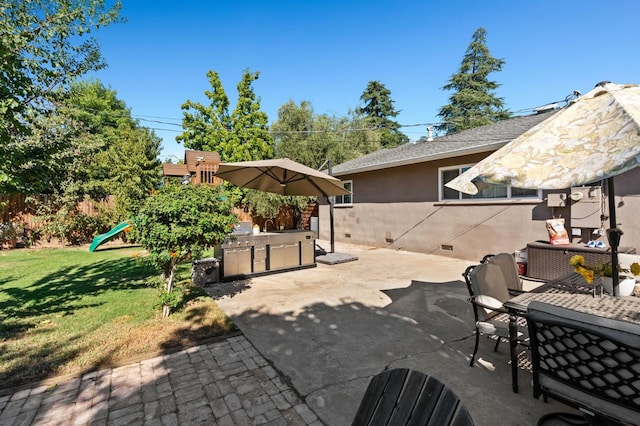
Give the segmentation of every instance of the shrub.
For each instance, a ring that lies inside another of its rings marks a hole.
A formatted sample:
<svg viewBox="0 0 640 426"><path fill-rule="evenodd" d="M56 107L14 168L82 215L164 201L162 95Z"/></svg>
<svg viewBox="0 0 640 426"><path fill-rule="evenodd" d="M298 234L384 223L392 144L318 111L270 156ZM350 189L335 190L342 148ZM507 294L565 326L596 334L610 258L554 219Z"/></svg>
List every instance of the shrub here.
<svg viewBox="0 0 640 426"><path fill-rule="evenodd" d="M217 187L184 185L172 185L164 187L147 199L134 220L134 229L131 233L133 238L149 251L149 258L162 272L165 285L160 297L165 301L163 305L163 316L168 316L175 298L171 294L173 290L176 268L178 264L186 260L200 257L204 249L223 241L237 221L237 217L231 213L233 202L221 185Z"/></svg>

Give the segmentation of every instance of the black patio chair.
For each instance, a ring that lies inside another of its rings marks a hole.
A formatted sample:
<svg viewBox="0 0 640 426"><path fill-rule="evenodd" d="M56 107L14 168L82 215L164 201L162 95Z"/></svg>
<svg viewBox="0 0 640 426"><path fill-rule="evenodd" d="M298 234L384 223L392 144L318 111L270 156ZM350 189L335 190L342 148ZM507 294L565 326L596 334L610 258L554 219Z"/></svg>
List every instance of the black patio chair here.
<svg viewBox="0 0 640 426"><path fill-rule="evenodd" d="M640 425L640 324L607 318L534 301L528 305L528 320L533 370L533 394L536 399L542 395L545 401L550 397L584 412L590 423L599 425L620 424Z"/></svg>
<svg viewBox="0 0 640 426"><path fill-rule="evenodd" d="M502 340L509 341L509 314L502 304L511 298L506 282L504 273L500 266L494 263L488 262L483 264L469 266L463 274L470 295L469 302L472 303L475 320L475 347L469 364L473 367L479 344L479 339L481 334L487 335L496 340L494 352L498 349L499 344ZM519 331L518 341L523 344L527 339L526 334ZM518 317L518 324L520 328L526 330L526 320Z"/></svg>
<svg viewBox="0 0 640 426"><path fill-rule="evenodd" d="M383 425L396 426L409 425L432 426L444 426L448 425L465 426L474 424L468 411L454 392L436 378L414 370L404 369L386 370L372 378L369 384L353 421L352 426L374 426Z"/></svg>

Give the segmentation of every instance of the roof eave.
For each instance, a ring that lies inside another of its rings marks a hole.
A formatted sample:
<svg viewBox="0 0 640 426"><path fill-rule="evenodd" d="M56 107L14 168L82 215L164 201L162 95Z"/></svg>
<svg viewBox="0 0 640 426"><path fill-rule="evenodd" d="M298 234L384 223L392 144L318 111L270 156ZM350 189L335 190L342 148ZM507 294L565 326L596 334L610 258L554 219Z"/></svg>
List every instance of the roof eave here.
<svg viewBox="0 0 640 426"><path fill-rule="evenodd" d="M510 142L509 140L468 148L423 156L379 164L375 164L347 170L343 171L333 171L332 176L342 176L397 167L446 159L456 157L476 154L490 151L494 151L500 148Z"/></svg>

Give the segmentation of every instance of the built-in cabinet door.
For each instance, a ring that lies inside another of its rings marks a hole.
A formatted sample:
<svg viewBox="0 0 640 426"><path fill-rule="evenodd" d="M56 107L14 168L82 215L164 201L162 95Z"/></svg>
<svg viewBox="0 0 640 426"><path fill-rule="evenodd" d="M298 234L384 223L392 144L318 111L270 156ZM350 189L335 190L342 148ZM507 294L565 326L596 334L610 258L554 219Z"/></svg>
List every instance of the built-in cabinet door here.
<svg viewBox="0 0 640 426"><path fill-rule="evenodd" d="M280 269L286 267L285 256L285 244L274 244L269 246L269 270L273 270Z"/></svg>
<svg viewBox="0 0 640 426"><path fill-rule="evenodd" d="M299 242L291 243L285 245L285 267L295 267L300 265L300 255Z"/></svg>
<svg viewBox="0 0 640 426"><path fill-rule="evenodd" d="M253 267L253 272L255 273L262 272L266 271L266 246L254 246Z"/></svg>
<svg viewBox="0 0 640 426"><path fill-rule="evenodd" d="M224 261L224 276L228 276L250 274L252 271L252 262L251 247L243 247L245 248L225 249L223 257Z"/></svg>
<svg viewBox="0 0 640 426"><path fill-rule="evenodd" d="M300 242L301 248L301 260L300 264L304 266L305 265L309 265L315 263L315 240L305 240Z"/></svg>

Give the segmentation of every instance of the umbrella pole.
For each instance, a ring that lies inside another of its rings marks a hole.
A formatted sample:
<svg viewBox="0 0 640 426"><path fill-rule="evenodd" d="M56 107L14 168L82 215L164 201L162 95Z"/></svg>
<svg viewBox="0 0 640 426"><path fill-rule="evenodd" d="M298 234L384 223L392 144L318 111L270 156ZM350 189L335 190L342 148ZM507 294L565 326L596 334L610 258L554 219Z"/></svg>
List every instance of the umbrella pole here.
<svg viewBox="0 0 640 426"><path fill-rule="evenodd" d="M334 225L334 218L333 203L331 198L327 197L328 202L330 207L330 253L335 253L335 248ZM332 176L332 163L329 158L326 162L328 166L328 172L329 176Z"/></svg>
<svg viewBox="0 0 640 426"><path fill-rule="evenodd" d="M334 220L333 203L329 197L327 197L329 203L330 213L330 253L334 253L335 252L335 248L334 227Z"/></svg>
<svg viewBox="0 0 640 426"><path fill-rule="evenodd" d="M618 248L622 231L617 227L614 184L614 177L609 177L607 180L607 189L609 212L610 228L607 232L607 236L611 250L612 281L613 293L614 297L619 295L618 257Z"/></svg>

